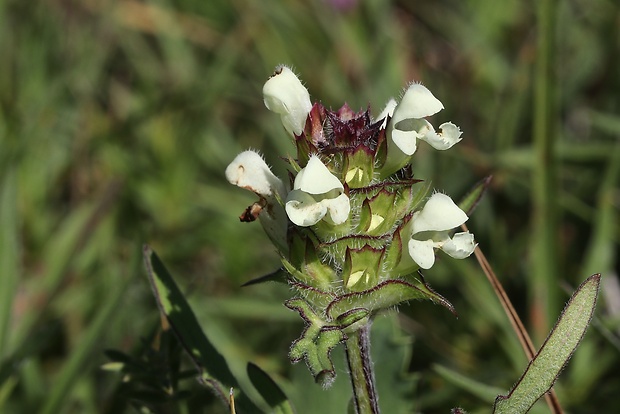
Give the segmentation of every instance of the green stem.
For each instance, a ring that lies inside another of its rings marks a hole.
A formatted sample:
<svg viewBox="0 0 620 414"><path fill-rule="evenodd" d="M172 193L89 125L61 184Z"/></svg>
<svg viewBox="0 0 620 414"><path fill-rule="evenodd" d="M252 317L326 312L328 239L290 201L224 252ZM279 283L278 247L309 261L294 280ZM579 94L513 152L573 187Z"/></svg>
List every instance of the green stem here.
<svg viewBox="0 0 620 414"><path fill-rule="evenodd" d="M357 414L379 414L378 398L374 380L374 373L370 353L370 322L357 331L348 335L346 343L346 354L353 390L353 397Z"/></svg>

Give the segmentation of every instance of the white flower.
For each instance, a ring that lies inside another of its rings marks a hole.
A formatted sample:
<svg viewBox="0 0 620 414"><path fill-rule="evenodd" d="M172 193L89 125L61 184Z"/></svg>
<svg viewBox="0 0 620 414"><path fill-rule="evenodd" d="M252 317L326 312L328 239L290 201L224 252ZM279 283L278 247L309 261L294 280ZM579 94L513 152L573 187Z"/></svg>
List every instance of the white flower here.
<svg viewBox="0 0 620 414"><path fill-rule="evenodd" d="M297 175L294 182L294 189L288 194L285 205L286 212L290 220L298 226L306 227L318 223L321 219L326 218L334 224L341 224L347 220L350 210L349 198L344 192L344 186L337 177L333 175L317 156L312 155L306 166Z"/></svg>
<svg viewBox="0 0 620 414"><path fill-rule="evenodd" d="M443 109L442 103L423 85L414 83L409 87L400 103L395 108L391 122L390 133L390 140L407 155L411 155L415 152L417 145L417 139L421 139L427 142L436 149L443 150L448 149L461 140L461 133L458 127L451 123L440 124L441 133L436 133L432 125L424 118L432 115Z"/></svg>
<svg viewBox="0 0 620 414"><path fill-rule="evenodd" d="M433 126L425 118L443 110L443 105L427 88L420 84L413 83L408 88L399 104L394 109L392 101L384 111L386 115L392 115L387 131L388 143L388 150L387 159L382 174L386 176L401 168L409 162L409 158L417 150L417 140L424 140L437 150L445 150L450 148L461 140L461 131L457 126L449 122L444 123L439 126L440 132L436 132Z"/></svg>
<svg viewBox="0 0 620 414"><path fill-rule="evenodd" d="M284 126L287 131L292 134L298 135L302 133L306 122L307 117L312 108L309 93L294 73L287 66L278 66L273 74L264 85L263 92L265 106L270 110L281 115L281 119Z"/></svg>
<svg viewBox="0 0 620 414"><path fill-rule="evenodd" d="M278 247L286 251L286 238L287 224L286 215L279 200L283 199L286 192L282 181L272 173L269 167L257 152L248 150L239 154L227 167L225 173L226 177L231 184L252 191L260 197L261 201L254 204L259 206L258 217L266 233Z"/></svg>
<svg viewBox="0 0 620 414"><path fill-rule="evenodd" d="M446 194L434 193L429 199L421 211L414 213L411 222L411 238L408 242L408 250L411 257L422 269L429 269L434 264L435 258L434 249L441 249L452 257L461 259L469 256L474 250L475 246L473 234L466 232L457 233L450 239L448 231L463 224L469 218Z"/></svg>
<svg viewBox="0 0 620 414"><path fill-rule="evenodd" d="M226 177L231 184L247 189L263 197L269 197L277 193L281 196L284 194L284 187L282 181L272 173L269 167L261 156L256 151L248 150L239 154L227 167L225 173Z"/></svg>

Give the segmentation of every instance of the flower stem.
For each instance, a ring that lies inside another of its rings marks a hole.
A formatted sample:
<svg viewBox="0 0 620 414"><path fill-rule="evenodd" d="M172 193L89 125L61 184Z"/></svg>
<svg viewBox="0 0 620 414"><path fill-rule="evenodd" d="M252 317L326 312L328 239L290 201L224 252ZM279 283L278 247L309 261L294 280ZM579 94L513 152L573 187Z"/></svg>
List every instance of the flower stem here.
<svg viewBox="0 0 620 414"><path fill-rule="evenodd" d="M355 332L349 335L346 344L346 354L353 390L353 397L356 411L356 414L379 414L378 398L374 381L374 373L370 353L370 322Z"/></svg>

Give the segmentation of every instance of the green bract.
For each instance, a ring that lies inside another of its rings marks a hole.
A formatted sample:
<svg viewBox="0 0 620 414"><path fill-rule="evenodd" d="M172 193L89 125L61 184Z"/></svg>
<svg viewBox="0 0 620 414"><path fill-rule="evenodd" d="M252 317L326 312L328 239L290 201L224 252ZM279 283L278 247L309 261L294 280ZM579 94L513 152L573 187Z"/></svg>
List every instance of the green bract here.
<svg viewBox="0 0 620 414"><path fill-rule="evenodd" d="M377 312L414 299L428 299L452 309L451 305L429 287L417 271L433 266L436 248L456 258L466 258L476 246L469 231L452 235L452 231L469 218L446 194L436 193L427 198L430 186L413 177L410 162L420 140L427 141L433 148L446 150L461 140L459 128L450 123L443 123L438 134L426 118L444 108L425 86L417 84L410 85L399 104L392 100L377 120L371 117L369 110L354 112L346 104L335 112L318 103L311 105L307 91L289 68L278 67L263 89L266 107L281 115L284 127L293 137L297 152L296 157L288 157L292 177L285 185L273 175L260 156L250 151L243 152L227 169L227 177L231 183L255 192L260 199L242 214L242 221L251 221L258 217L281 254L287 282L298 295L286 303L306 321L306 329L290 350L292 361L305 360L317 381L328 385L335 375L329 356L331 349L361 327L367 324Z"/></svg>

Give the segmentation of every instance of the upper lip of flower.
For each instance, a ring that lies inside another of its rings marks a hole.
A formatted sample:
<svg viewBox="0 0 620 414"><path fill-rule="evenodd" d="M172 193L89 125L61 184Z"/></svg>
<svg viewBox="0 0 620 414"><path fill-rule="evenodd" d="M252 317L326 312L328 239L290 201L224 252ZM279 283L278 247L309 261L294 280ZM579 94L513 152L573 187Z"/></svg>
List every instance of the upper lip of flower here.
<svg viewBox="0 0 620 414"><path fill-rule="evenodd" d="M227 167L225 173L226 177L230 183L249 190L263 197L270 197L276 194L281 197L285 194L284 186L281 180L273 174L261 155L256 152L251 150L247 150L237 155L233 161Z"/></svg>
<svg viewBox="0 0 620 414"><path fill-rule="evenodd" d="M282 122L286 130L290 133L296 135L300 135L303 131L307 117L312 107L309 94L307 90L293 72L287 66L278 66L275 72L265 84L263 88L264 104L268 109L281 115Z"/></svg>

